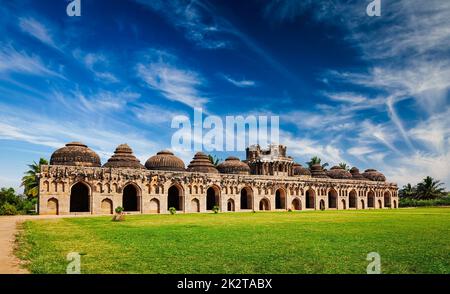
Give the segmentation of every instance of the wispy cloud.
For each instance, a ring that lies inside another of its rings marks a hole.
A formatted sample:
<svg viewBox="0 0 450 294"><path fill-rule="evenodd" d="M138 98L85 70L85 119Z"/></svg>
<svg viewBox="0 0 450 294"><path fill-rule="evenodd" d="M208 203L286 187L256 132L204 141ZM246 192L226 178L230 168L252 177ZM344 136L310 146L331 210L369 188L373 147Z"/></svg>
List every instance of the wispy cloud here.
<svg viewBox="0 0 450 294"><path fill-rule="evenodd" d="M56 45L52 35L49 29L43 24L35 19L31 17L22 17L18 19L20 29L24 32L28 34L49 46L59 50L59 49Z"/></svg>
<svg viewBox="0 0 450 294"><path fill-rule="evenodd" d="M2 44L0 50L0 72L11 72L27 74L42 76L52 76L61 78L65 79L65 77L59 73L51 69L43 63L40 57L36 55L30 55L23 51L18 51L11 45L6 45Z"/></svg>
<svg viewBox="0 0 450 294"><path fill-rule="evenodd" d="M88 53L78 49L72 51L74 57L84 65L89 70L100 80L111 83L116 83L120 81L112 72L108 71L109 66L110 68L109 59L104 54L92 53Z"/></svg>
<svg viewBox="0 0 450 294"><path fill-rule="evenodd" d="M176 101L192 107L203 107L209 100L202 94L200 89L206 81L195 71L179 65L175 56L163 51L155 50L149 50L142 59L144 59L136 65L137 76L145 82L147 86L159 92L166 98L172 101Z"/></svg>
<svg viewBox="0 0 450 294"><path fill-rule="evenodd" d="M226 75L222 75L224 79L232 84L237 87L242 88L254 87L258 84L255 81L251 80L244 79L240 80L234 79Z"/></svg>

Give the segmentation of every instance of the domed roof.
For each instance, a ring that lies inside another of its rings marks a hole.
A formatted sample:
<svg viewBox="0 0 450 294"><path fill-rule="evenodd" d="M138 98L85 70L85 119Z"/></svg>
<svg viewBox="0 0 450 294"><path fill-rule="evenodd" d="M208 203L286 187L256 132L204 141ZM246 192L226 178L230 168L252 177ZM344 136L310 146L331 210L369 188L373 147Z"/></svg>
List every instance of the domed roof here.
<svg viewBox="0 0 450 294"><path fill-rule="evenodd" d="M301 164L295 163L293 165L293 175L311 175L311 173L308 169L304 168Z"/></svg>
<svg viewBox="0 0 450 294"><path fill-rule="evenodd" d="M385 176L381 173L377 171L374 169L368 169L361 175L364 177L372 181L386 181L386 180Z"/></svg>
<svg viewBox="0 0 450 294"><path fill-rule="evenodd" d="M328 172L327 170L327 174L330 178L339 179L351 179L352 177L351 173L342 168L338 166L333 166Z"/></svg>
<svg viewBox="0 0 450 294"><path fill-rule="evenodd" d="M193 159L188 166L187 171L191 172L212 173L218 173L218 171L211 162L209 158L206 154L202 152L199 152L195 154Z"/></svg>
<svg viewBox="0 0 450 294"><path fill-rule="evenodd" d="M311 173L312 177L319 178L328 178L327 174L326 173L323 169L321 165L319 164L313 164L311 168Z"/></svg>
<svg viewBox="0 0 450 294"><path fill-rule="evenodd" d="M163 150L148 159L145 164L145 167L150 170L157 170L180 171L185 171L185 165L183 161L179 158L174 155L171 151L167 150Z"/></svg>
<svg viewBox="0 0 450 294"><path fill-rule="evenodd" d="M113 156L108 160L108 162L103 165L103 167L120 168L132 168L141 169L145 167L140 163L140 162L134 155L132 149L126 144L120 144L116 149Z"/></svg>
<svg viewBox="0 0 450 294"><path fill-rule="evenodd" d="M100 167L101 165L100 157L94 151L89 148L85 144L78 142L72 142L67 144L63 147L55 151L51 156L50 165L60 165L73 166L96 167Z"/></svg>
<svg viewBox="0 0 450 294"><path fill-rule="evenodd" d="M224 162L220 163L217 167L220 173L231 174L249 174L250 172L250 167L245 163L241 161L240 160L240 159L236 157L231 156L227 158L226 158Z"/></svg>
<svg viewBox="0 0 450 294"><path fill-rule="evenodd" d="M357 180L367 180L364 176L360 174L359 169L355 167L352 167L350 170L351 176L352 174L352 179Z"/></svg>

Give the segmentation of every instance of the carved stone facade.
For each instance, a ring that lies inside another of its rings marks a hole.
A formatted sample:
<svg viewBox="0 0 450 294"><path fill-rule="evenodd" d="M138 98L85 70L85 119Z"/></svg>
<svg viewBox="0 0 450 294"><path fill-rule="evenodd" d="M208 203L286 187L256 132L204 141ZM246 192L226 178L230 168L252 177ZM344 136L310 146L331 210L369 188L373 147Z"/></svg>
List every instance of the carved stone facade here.
<svg viewBox="0 0 450 294"><path fill-rule="evenodd" d="M397 184L382 181L380 175L376 175L380 181L363 178L355 179L338 179L326 177L315 178L310 175L293 175L293 161L285 160L291 163L287 171L276 175L256 174L244 174L241 161L238 172L225 174L217 172L206 173L175 170L147 170L136 164L136 168L120 167L120 162L111 167L92 166L92 156L87 158L90 166L84 166L63 152L58 151L58 165L43 166L39 178L39 214L111 214L116 207L120 206L130 213L168 213L170 207L174 207L180 212L192 213L210 211L217 205L222 212L231 211L288 210L342 209L397 208L398 204ZM181 168L181 163L168 160L160 160L153 158L151 162L161 162L171 167ZM204 158L203 154L196 154L197 162L203 162ZM129 157L130 152L127 146L121 145L119 150L126 150ZM172 156L167 151L163 151L160 156ZM70 163L64 164L61 158L66 158ZM373 177L375 171L369 171ZM229 162L237 160L233 157ZM191 166L199 166L191 163Z"/></svg>

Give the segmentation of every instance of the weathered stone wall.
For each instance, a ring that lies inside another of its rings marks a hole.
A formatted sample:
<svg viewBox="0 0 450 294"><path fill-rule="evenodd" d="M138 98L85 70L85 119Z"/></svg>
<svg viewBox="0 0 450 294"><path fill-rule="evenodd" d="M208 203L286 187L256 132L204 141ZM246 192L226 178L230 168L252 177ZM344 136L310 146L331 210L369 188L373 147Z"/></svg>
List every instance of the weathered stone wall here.
<svg viewBox="0 0 450 294"><path fill-rule="evenodd" d="M142 169L119 169L88 167L62 166L43 166L39 179L39 214L70 214L70 200L72 187L78 183L83 183L88 187L89 195L89 211L83 213L92 214L110 214L115 207L122 206L123 191L126 186L132 185L136 188L138 199L138 213L168 213L168 191L172 186L176 186L180 192L181 206L183 212L207 212L207 190L212 187L217 198L217 203L221 211L241 211L241 192L245 187L252 201L249 211L254 210L258 211L262 201L268 204L269 210L276 210L276 195L278 191L282 210L293 209L323 209L367 209L369 202L374 204L374 208L398 207L398 186L393 183L368 181L313 178L309 176L270 176L192 173L187 172L154 171ZM313 208L306 208L306 195L313 196ZM336 208L330 208L329 198L333 202L333 198L328 195L335 195ZM355 207L349 207L350 202L355 203Z"/></svg>

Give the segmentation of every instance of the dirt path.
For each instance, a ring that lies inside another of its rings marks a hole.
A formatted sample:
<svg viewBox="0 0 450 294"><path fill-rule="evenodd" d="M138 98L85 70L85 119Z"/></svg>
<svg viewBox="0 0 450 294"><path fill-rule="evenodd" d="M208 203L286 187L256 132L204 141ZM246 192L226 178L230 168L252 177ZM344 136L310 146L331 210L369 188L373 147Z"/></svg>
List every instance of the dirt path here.
<svg viewBox="0 0 450 294"><path fill-rule="evenodd" d="M15 243L15 236L17 232L18 227L23 221L28 220L48 219L52 218L75 217L92 217L92 215L78 216L71 215L67 216L42 216L38 215L34 216L28 215L22 215L18 216L0 216L0 274L25 274L29 273L27 270L20 267L20 260L15 256L13 252Z"/></svg>

